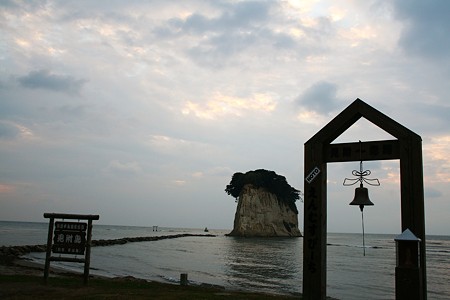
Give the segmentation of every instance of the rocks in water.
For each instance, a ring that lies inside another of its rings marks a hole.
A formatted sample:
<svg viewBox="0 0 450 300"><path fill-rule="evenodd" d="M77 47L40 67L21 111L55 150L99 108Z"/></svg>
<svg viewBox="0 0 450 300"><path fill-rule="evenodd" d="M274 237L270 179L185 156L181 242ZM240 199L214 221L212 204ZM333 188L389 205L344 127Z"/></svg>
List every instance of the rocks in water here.
<svg viewBox="0 0 450 300"><path fill-rule="evenodd" d="M1 246L0 249L0 256L4 256L17 257L27 254L31 252L45 252L47 247L46 245L24 245L22 246Z"/></svg>
<svg viewBox="0 0 450 300"><path fill-rule="evenodd" d="M131 242L137 242L154 241L166 239L171 239L191 236L208 237L215 237L215 235L209 234L175 234L171 235L154 236L142 237L131 237L115 239L103 240L91 240L91 247L99 246L103 246L120 245L125 244ZM47 245L35 245L13 246L0 246L0 257L19 257L27 254L33 252L45 252L47 248Z"/></svg>
<svg viewBox="0 0 450 300"><path fill-rule="evenodd" d="M153 236L143 237L131 237L115 239L105 240L93 240L91 243L93 247L98 246L105 246L125 244L131 242L138 242L155 241L159 240L168 239L178 238L191 236L210 237L215 237L215 235L207 234L174 234L172 235Z"/></svg>

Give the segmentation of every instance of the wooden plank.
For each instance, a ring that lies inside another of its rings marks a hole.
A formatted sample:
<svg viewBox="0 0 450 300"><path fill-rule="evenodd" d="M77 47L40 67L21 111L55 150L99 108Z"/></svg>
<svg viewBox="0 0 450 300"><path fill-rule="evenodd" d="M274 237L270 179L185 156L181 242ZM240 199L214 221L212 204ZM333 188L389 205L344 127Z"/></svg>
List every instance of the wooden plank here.
<svg viewBox="0 0 450 300"><path fill-rule="evenodd" d="M50 260L53 261L60 261L69 262L84 263L85 261L85 259L83 258L64 257L50 257Z"/></svg>
<svg viewBox="0 0 450 300"><path fill-rule="evenodd" d="M327 220L327 187L326 183L327 175L327 166L323 158L323 144L319 143L314 144L306 142L305 146L304 169L305 178L304 197L304 226L303 249L303 299L308 300L325 300L326 296L326 242ZM307 178L310 173L317 169L314 178Z"/></svg>
<svg viewBox="0 0 450 300"><path fill-rule="evenodd" d="M87 238L86 247L86 252L85 257L86 261L84 267L84 284L87 285L88 283L89 274L90 266L91 244L92 234L92 220L88 220Z"/></svg>
<svg viewBox="0 0 450 300"><path fill-rule="evenodd" d="M50 218L49 224L48 235L47 243L46 256L44 271L44 281L47 282L49 273L50 264L51 252L53 237L54 218Z"/></svg>
<svg viewBox="0 0 450 300"><path fill-rule="evenodd" d="M400 178L401 186L401 219L402 231L409 229L421 240L420 247L420 257L421 279L420 285L416 286L416 293L420 295L420 299L427 299L426 264L426 246L425 223L424 198L422 147L421 140L413 137L409 139L401 140Z"/></svg>
<svg viewBox="0 0 450 300"><path fill-rule="evenodd" d="M361 161L383 160L400 159L400 149L398 140L384 140L382 141L372 141L364 142L344 143L330 144L325 146L325 160L328 162L338 162Z"/></svg>
<svg viewBox="0 0 450 300"><path fill-rule="evenodd" d="M357 99L353 102L320 130L311 138L307 142L315 143L320 142L324 144L330 144L362 117L363 117L375 125L398 139L414 136L420 138L417 134L397 122L374 108L366 103L359 99Z"/></svg>
<svg viewBox="0 0 450 300"><path fill-rule="evenodd" d="M99 215L89 215L75 214L55 213L44 213L44 218L48 218L65 219L69 219L88 220L99 220Z"/></svg>

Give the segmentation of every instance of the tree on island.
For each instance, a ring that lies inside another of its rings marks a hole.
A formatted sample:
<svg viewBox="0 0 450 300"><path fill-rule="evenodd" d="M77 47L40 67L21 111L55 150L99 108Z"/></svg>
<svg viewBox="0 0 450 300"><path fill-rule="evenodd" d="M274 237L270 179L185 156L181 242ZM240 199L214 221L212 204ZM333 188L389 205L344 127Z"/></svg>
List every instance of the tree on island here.
<svg viewBox="0 0 450 300"><path fill-rule="evenodd" d="M269 171L264 169L259 169L254 171L249 171L244 174L240 172L233 174L231 181L226 187L225 192L233 197L237 200L240 195L242 190L245 185L250 184L257 188L264 188L269 192L275 194L279 202L283 202L297 214L298 212L295 202L300 199L300 191L289 185L285 177L277 174L273 171Z"/></svg>

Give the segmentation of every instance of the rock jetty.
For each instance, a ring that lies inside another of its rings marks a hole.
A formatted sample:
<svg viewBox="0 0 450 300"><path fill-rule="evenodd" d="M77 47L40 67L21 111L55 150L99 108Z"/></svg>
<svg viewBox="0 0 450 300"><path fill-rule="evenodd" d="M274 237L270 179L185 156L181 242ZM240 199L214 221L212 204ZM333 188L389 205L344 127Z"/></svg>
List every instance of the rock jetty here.
<svg viewBox="0 0 450 300"><path fill-rule="evenodd" d="M153 236L141 237L129 237L114 239L102 240L91 240L91 247L101 246L122 245L128 243L139 242L156 241L161 240L195 236L198 237L214 237L217 235L207 234L176 234L172 235ZM48 249L46 243L41 245L34 245L12 246L0 246L0 257L19 257L27 254L33 252L44 252Z"/></svg>

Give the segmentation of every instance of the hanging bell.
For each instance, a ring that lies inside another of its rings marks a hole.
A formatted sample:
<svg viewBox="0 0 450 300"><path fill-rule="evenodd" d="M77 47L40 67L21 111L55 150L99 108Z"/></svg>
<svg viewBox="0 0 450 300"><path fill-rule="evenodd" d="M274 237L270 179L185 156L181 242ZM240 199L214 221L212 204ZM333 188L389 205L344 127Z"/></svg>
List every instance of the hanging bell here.
<svg viewBox="0 0 450 300"><path fill-rule="evenodd" d="M374 205L370 200L368 194L368 189L364 187L363 186L361 182L360 187L355 188L355 195L353 201L348 205L359 205L361 212L363 211L364 206L368 205L372 206Z"/></svg>

